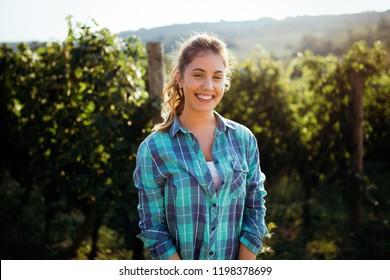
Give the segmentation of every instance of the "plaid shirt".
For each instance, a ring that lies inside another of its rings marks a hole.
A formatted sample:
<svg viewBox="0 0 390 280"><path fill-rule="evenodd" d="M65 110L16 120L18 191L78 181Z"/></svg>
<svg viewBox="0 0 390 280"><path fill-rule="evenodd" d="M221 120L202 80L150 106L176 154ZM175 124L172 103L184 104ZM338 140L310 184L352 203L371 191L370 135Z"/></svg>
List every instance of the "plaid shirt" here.
<svg viewBox="0 0 390 280"><path fill-rule="evenodd" d="M136 168L134 172L134 184L138 188L140 223L141 232L138 236L144 243L153 259L167 259L177 251L182 259L237 259L240 241L256 255L260 251L263 236L268 232L264 220L266 210L265 205L264 174L260 171L259 155L256 139L246 127L224 118L215 112L218 122L212 152L213 161L220 177L220 186L215 187L201 147L193 134L181 126L177 118L166 133L155 132L148 136L139 147Z"/></svg>

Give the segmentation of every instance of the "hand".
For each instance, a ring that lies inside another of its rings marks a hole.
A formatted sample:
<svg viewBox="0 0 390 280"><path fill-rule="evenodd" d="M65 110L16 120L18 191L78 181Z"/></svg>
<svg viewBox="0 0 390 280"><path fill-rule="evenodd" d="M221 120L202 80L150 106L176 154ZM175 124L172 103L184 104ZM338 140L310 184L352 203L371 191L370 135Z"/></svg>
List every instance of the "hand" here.
<svg viewBox="0 0 390 280"><path fill-rule="evenodd" d="M166 260L181 260L181 259L178 253L176 251L171 257Z"/></svg>
<svg viewBox="0 0 390 280"><path fill-rule="evenodd" d="M257 255L251 252L246 246L241 243L240 244L238 260L256 260Z"/></svg>

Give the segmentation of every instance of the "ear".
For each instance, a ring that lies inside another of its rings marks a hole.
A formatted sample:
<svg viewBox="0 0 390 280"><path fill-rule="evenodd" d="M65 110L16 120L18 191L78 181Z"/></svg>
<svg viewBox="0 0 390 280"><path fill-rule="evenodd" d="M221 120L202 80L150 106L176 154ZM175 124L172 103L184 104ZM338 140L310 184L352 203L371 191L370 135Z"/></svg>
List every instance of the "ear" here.
<svg viewBox="0 0 390 280"><path fill-rule="evenodd" d="M178 84L181 89L183 87L182 74L181 76L180 71L176 71L175 76L176 81Z"/></svg>

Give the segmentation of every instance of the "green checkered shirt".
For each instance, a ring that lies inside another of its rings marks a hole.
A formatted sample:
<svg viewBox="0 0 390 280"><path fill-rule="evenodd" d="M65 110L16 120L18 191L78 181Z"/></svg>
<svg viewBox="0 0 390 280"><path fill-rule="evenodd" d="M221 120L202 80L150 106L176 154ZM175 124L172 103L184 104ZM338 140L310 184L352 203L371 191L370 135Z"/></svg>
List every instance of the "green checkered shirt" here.
<svg viewBox="0 0 390 280"><path fill-rule="evenodd" d="M240 241L255 254L259 252L263 238L267 231L264 219L266 210L264 197L267 193L264 189L265 176L261 171L257 143L255 137L246 127L222 117L214 111L218 121L212 151L213 160L220 178L220 185L216 188L199 143L191 132L182 127L177 118L167 132L154 132L145 139L138 150L136 167L133 178L139 194L140 233L138 237L143 241L153 259L167 259L177 251L182 259L237 259Z"/></svg>

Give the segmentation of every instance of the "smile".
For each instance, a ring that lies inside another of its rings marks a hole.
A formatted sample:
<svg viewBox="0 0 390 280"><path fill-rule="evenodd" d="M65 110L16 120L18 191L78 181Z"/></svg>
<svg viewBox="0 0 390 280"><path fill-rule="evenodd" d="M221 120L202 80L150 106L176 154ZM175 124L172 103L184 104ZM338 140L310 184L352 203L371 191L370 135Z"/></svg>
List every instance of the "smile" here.
<svg viewBox="0 0 390 280"><path fill-rule="evenodd" d="M209 101L213 99L215 97L212 95L206 95L200 94L196 94L196 96L197 98L205 101Z"/></svg>

